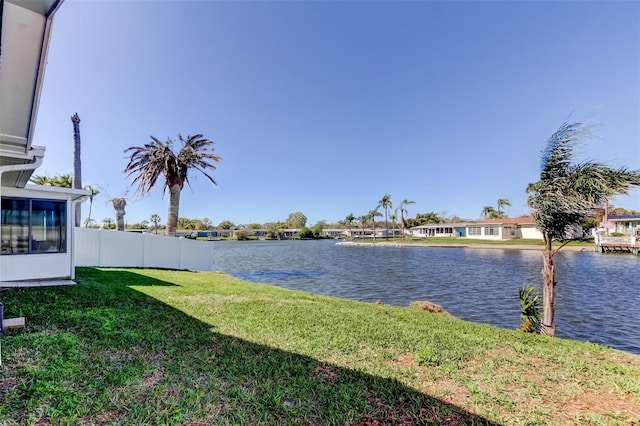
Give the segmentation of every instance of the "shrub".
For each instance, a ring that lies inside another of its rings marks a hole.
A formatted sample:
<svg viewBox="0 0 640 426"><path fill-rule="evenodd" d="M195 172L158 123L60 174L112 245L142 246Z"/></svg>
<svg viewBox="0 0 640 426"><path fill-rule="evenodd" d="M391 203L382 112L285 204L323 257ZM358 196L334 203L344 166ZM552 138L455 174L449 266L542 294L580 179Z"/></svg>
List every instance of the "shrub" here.
<svg viewBox="0 0 640 426"><path fill-rule="evenodd" d="M521 308L521 323L519 329L524 332L531 333L539 333L541 329L541 304L540 297L536 289L533 286L527 285L519 289L519 296Z"/></svg>

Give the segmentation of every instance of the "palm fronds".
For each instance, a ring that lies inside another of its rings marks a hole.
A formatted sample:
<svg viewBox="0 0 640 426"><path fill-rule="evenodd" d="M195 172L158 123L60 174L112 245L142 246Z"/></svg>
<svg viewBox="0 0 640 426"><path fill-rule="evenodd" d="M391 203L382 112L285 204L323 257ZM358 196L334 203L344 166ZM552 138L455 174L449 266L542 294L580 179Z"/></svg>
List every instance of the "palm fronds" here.
<svg viewBox="0 0 640 426"><path fill-rule="evenodd" d="M519 297L521 308L521 323L519 329L524 332L531 333L540 333L541 329L541 301L536 289L530 285L526 285L519 289Z"/></svg>

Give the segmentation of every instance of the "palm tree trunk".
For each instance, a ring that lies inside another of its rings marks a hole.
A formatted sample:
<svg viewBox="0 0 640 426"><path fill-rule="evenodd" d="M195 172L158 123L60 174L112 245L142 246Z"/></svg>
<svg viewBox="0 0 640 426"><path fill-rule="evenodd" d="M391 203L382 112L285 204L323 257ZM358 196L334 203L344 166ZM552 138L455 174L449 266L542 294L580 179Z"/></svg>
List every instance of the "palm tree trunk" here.
<svg viewBox="0 0 640 426"><path fill-rule="evenodd" d="M385 239L388 239L388 222L387 209L385 206Z"/></svg>
<svg viewBox="0 0 640 426"><path fill-rule="evenodd" d="M79 127L80 119L76 112L71 118L73 124L74 134L74 162L73 189L82 189L81 164L81 146L80 131ZM75 227L81 227L81 203L76 203L75 208Z"/></svg>
<svg viewBox="0 0 640 426"><path fill-rule="evenodd" d="M541 332L542 334L550 336L555 336L554 296L555 287L556 283L555 278L555 267L553 261L553 256L554 254L551 248L551 242L549 241L543 251L543 268L542 272L543 278L543 318Z"/></svg>
<svg viewBox="0 0 640 426"><path fill-rule="evenodd" d="M180 200L181 188L179 184L175 184L170 187L170 197L168 210L167 217L167 222L165 234L167 236L176 236L176 231L179 214L179 206Z"/></svg>
<svg viewBox="0 0 640 426"><path fill-rule="evenodd" d="M125 214L126 200L125 198L112 198L112 204L116 212L116 229L119 231L124 231L125 229L124 218Z"/></svg>

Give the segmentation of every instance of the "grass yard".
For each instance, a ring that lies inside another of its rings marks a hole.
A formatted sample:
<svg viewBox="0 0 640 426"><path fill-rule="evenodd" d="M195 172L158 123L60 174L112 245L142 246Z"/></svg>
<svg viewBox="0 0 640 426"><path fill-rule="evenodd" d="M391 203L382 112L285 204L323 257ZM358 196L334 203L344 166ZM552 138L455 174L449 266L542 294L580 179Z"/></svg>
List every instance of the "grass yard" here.
<svg viewBox="0 0 640 426"><path fill-rule="evenodd" d="M544 244L542 240L538 239L527 239L523 238L499 240L483 239L460 237L430 237L426 238L392 238L386 239L382 238L363 240L354 240L358 242L375 243L389 242L409 244L436 244L467 245L479 245L520 246L540 246L541 249ZM567 245L571 246L588 247L595 247L593 238L585 238L587 239L571 241ZM553 246L557 247L562 244L554 241Z"/></svg>
<svg viewBox="0 0 640 426"><path fill-rule="evenodd" d="M12 290L0 293L6 317L26 316L26 330L12 330L2 341L2 366L0 370L0 424L101 424L378 425L462 424L555 425L640 425L640 357L596 345L524 334L412 309L342 300L241 281L224 274L158 270L78 268L79 286Z"/></svg>

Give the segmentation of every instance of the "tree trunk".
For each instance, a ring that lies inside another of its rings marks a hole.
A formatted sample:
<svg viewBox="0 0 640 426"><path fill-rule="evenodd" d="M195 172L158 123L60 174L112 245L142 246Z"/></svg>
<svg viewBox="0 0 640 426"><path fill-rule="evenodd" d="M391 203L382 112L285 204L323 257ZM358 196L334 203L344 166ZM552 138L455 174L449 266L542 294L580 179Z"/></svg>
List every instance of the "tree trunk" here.
<svg viewBox="0 0 640 426"><path fill-rule="evenodd" d="M546 247L543 251L543 268L542 272L543 278L543 318L541 332L542 334L550 336L555 336L554 294L556 282L555 279L555 267L553 263L553 252L550 247Z"/></svg>
<svg viewBox="0 0 640 426"><path fill-rule="evenodd" d="M165 235L176 237L176 231L179 214L179 206L180 200L181 188L179 184L175 184L170 187L170 197L168 210L167 217L167 221Z"/></svg>
<svg viewBox="0 0 640 426"><path fill-rule="evenodd" d="M82 189L81 162L81 143L79 125L80 119L77 113L70 118L73 124L74 134L74 166L73 183L72 185L74 189ZM81 227L81 203L77 202L75 206L75 227Z"/></svg>
<svg viewBox="0 0 640 426"><path fill-rule="evenodd" d="M125 231L125 225L124 221L126 202L126 198L112 198L112 204L116 212L116 227L117 231Z"/></svg>

